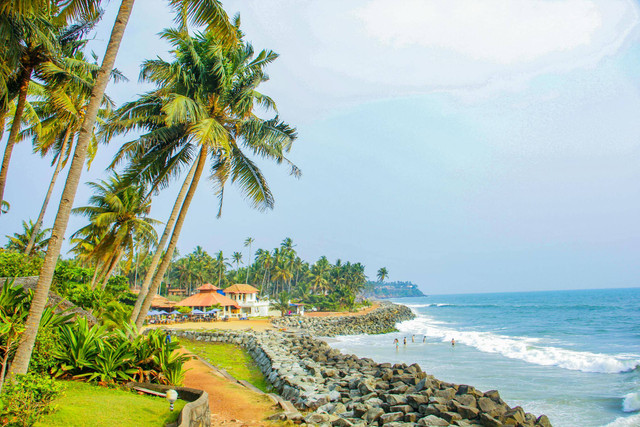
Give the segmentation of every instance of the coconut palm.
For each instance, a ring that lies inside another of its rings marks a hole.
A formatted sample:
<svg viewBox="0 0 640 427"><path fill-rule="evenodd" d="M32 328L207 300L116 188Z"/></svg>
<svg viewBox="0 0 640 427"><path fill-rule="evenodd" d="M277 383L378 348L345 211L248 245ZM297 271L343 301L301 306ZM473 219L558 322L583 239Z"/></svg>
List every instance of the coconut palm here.
<svg viewBox="0 0 640 427"><path fill-rule="evenodd" d="M386 267L381 267L377 272L377 277L379 282L383 282L388 276L388 271Z"/></svg>
<svg viewBox="0 0 640 427"><path fill-rule="evenodd" d="M59 0L46 2L48 4L25 15L32 19L16 19L21 2L14 2L14 8L9 7L5 9L1 19L12 30L17 31L22 35L13 39L16 43L13 60L8 60L16 68L6 77L13 80L18 92L6 90L4 98L6 102L0 105L3 123L10 102L14 96L16 100L12 122L0 169L0 200L3 200L8 170L14 146L18 139L27 100L30 83L34 75L45 80L50 77L51 67L56 68L64 62L65 57L72 56L83 44L80 40L93 26L99 17L98 1L71 2ZM64 3L84 3L84 5L72 12L65 9ZM80 18L78 22L70 24L70 19ZM26 29L15 27L18 25L27 25ZM56 72L56 79L63 76ZM6 32L1 31L0 36Z"/></svg>
<svg viewBox="0 0 640 427"><path fill-rule="evenodd" d="M166 271L170 257L176 245L188 209L208 158L211 158L212 178L220 201L220 215L225 185L228 181L237 184L253 207L264 210L273 207L273 196L259 168L244 152L243 147L253 155L291 164L293 174L299 175L299 170L286 159L284 153L290 149L295 133L288 125L275 118L266 121L254 113L255 104L271 109L275 107L272 100L258 92L257 87L268 78L263 69L278 56L273 52L263 51L255 57L251 45L241 43L231 48L223 48L209 31L192 37L185 30L166 30L161 35L175 46L172 63L161 60L145 61L141 75L143 79L156 84L158 89L143 96L138 100L123 106L117 113L111 131L122 132L137 128L149 131L139 139L123 146L116 160L130 158L129 174L162 186L183 167L195 161L197 166L191 182L185 181L184 186L189 188L176 219L171 239L164 258L155 275L140 312L145 312ZM139 315L137 323L141 323L144 317Z"/></svg>
<svg viewBox="0 0 640 427"><path fill-rule="evenodd" d="M91 101L87 107L83 123L81 128L54 224L50 241L40 273L22 340L17 350L10 372L10 376L27 372L41 317L44 310L56 265L83 167L86 159L87 147L90 141L100 105L102 100L133 5L135 0L122 0L105 53L100 70L98 71L91 95ZM197 25L205 26L219 38L229 44L234 43L237 38L237 32L232 28L220 3L216 0L169 0L169 5L183 13L182 23L188 20ZM97 1L80 0L67 3L87 7ZM70 10L67 15L73 15L74 10Z"/></svg>
<svg viewBox="0 0 640 427"><path fill-rule="evenodd" d="M52 152L55 168L36 223L36 233L42 225L45 213L59 173L65 166L70 156L74 140L82 124L94 79L98 69L97 64L88 64L83 52L77 52L72 59L64 63L64 69L56 70L52 63L48 68L50 75L55 73L76 76L71 80L64 80L60 82L50 81L45 86L36 85L37 91L31 95L37 99L30 103L36 115L36 121L22 133L23 137L32 136L34 144L34 151L44 156ZM97 119L100 126L113 109L113 102L105 95ZM87 170L96 155L98 140L95 131L88 150ZM125 78L115 69L112 73L114 82ZM34 242L30 241L25 251L29 251Z"/></svg>
<svg viewBox="0 0 640 427"><path fill-rule="evenodd" d="M237 252L233 252L232 257L232 258L236 265L236 269L239 270L239 266L242 260L242 254L243 253L235 251Z"/></svg>
<svg viewBox="0 0 640 427"><path fill-rule="evenodd" d="M15 250L26 253L27 255L38 254L42 253L46 248L49 240L48 235L51 230L47 229L34 232L35 228L33 221L29 220L29 222L22 221L23 231L22 233L16 233L12 236L6 236L9 241L5 247L11 250ZM29 250L26 250L27 246L30 241L34 242Z"/></svg>
<svg viewBox="0 0 640 427"><path fill-rule="evenodd" d="M102 288L106 283L125 253L132 259L135 253L136 247L149 247L157 242L157 235L153 226L159 222L147 216L150 210L151 200L144 185L135 186L123 181L118 174L114 174L109 180L88 184L94 190L94 194L89 200L90 205L73 209L73 213L87 217L90 223L76 232L71 238L100 235L99 241L88 256L96 258L96 269L101 263L103 272Z"/></svg>
<svg viewBox="0 0 640 427"><path fill-rule="evenodd" d="M250 271L252 263L251 261L252 257L252 251L251 249L254 242L254 238L250 237L249 237L245 239L244 243L244 247L248 247L249 249L249 256L247 266L246 283L250 285Z"/></svg>

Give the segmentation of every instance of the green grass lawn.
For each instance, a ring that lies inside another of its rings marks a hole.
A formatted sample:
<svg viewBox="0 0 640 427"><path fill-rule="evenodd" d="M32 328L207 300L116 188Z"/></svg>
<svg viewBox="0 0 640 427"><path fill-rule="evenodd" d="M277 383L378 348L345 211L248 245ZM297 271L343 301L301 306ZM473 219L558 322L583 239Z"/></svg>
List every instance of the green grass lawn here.
<svg viewBox="0 0 640 427"><path fill-rule="evenodd" d="M235 378L239 380L245 380L259 389L267 393L274 392L274 388L266 379L250 355L243 349L232 344L213 342L206 342L187 340L182 337L179 341L185 348L201 357L213 365L226 371Z"/></svg>
<svg viewBox="0 0 640 427"><path fill-rule="evenodd" d="M173 413L169 409L169 403L163 398L137 394L131 391L101 387L87 383L64 381L65 389L60 397L54 401L55 412L44 417L35 425L40 427L59 426L92 426L129 426L160 427L170 422L176 421L181 410L187 402L179 400L175 403Z"/></svg>

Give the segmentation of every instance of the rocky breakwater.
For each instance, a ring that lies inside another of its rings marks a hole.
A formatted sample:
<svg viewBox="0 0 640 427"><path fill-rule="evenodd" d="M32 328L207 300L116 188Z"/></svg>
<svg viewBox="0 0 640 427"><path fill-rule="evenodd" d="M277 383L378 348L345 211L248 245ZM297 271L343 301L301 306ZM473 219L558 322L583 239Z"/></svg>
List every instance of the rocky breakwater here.
<svg viewBox="0 0 640 427"><path fill-rule="evenodd" d="M379 307L366 314L349 316L320 317L294 316L283 317L272 320L272 324L277 327L283 328L300 328L313 335L330 337L341 335L368 334L378 334L396 331L395 324L399 322L414 319L415 315L408 307L387 302L382 302Z"/></svg>
<svg viewBox="0 0 640 427"><path fill-rule="evenodd" d="M298 414L276 414L281 418L288 418L297 423L326 426L491 426L550 427L550 423L546 416L537 417L524 411L521 407L511 407L503 401L497 391L482 392L471 386L454 384L441 381L423 372L419 365L377 363L370 359L343 354L321 341L306 335L302 336L279 332L228 331L204 332L174 331L176 335L198 340L231 342L245 347L253 357L262 371L284 398L293 402L299 409L306 411L303 418Z"/></svg>

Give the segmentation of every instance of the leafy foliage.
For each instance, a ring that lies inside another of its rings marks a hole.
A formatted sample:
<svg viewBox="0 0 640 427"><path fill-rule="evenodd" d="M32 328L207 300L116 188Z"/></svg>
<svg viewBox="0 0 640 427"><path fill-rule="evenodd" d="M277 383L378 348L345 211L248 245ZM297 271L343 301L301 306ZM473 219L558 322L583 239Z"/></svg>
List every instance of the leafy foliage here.
<svg viewBox="0 0 640 427"><path fill-rule="evenodd" d="M20 252L0 250L0 277L25 277L38 275L43 262L43 258L36 256L29 256Z"/></svg>
<svg viewBox="0 0 640 427"><path fill-rule="evenodd" d="M4 388L0 397L0 424L11 426L31 426L43 416L51 411L50 403L57 397L63 387L53 379L32 373L25 375L18 375L15 380L7 384Z"/></svg>

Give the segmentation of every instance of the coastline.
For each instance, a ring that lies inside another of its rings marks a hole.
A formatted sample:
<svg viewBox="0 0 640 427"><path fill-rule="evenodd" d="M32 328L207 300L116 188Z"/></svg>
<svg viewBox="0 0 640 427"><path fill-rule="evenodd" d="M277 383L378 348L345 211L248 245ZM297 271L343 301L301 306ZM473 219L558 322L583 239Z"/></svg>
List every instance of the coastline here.
<svg viewBox="0 0 640 427"><path fill-rule="evenodd" d="M382 331L395 327L397 321L406 320L407 311L413 315L409 307L384 302L379 308L360 316L302 318L302 324L289 318L277 319L273 323L281 327L298 324L294 331L200 331L172 330L176 336L205 341L230 342L244 347L252 356L264 374L284 398L291 401L298 409L309 412L304 416L304 422L314 425L367 425L426 426L432 425L485 426L520 425L530 427L551 425L546 415L534 416L518 406L511 407L501 399L498 391L493 390L482 392L468 385L443 382L422 371L419 365L377 363L371 359L347 355L329 347L326 342L316 336L331 336ZM301 422L301 414L281 413L275 418Z"/></svg>

